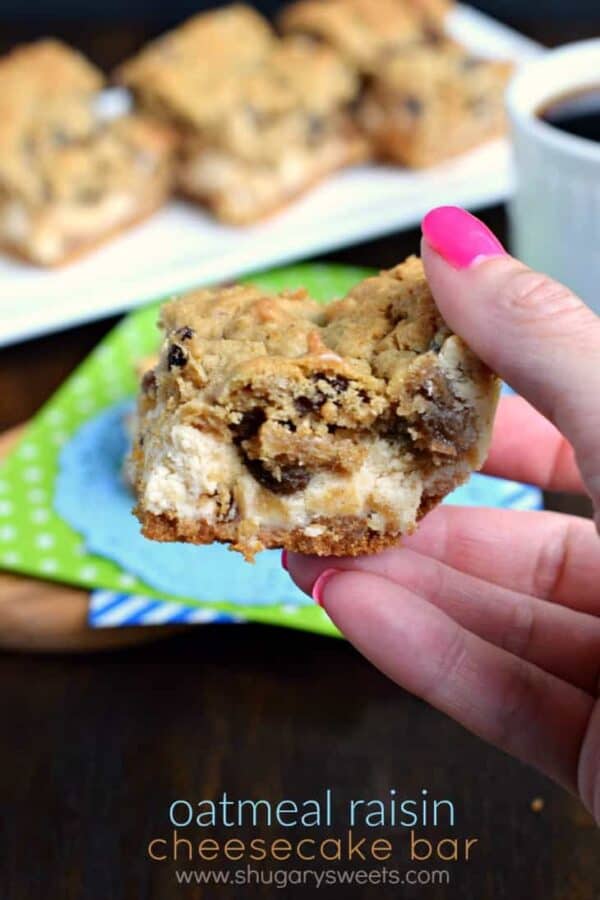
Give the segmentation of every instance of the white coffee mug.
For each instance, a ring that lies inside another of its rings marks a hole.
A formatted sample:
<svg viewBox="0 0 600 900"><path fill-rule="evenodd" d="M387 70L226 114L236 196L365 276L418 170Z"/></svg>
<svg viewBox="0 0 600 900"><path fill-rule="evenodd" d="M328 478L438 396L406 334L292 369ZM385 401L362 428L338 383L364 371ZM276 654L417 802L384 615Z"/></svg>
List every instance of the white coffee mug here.
<svg viewBox="0 0 600 900"><path fill-rule="evenodd" d="M600 314L600 143L569 134L540 119L538 113L548 103L572 92L600 86L600 38L569 45L550 52L523 67L510 85L507 96L507 106L513 134L516 177L515 191L509 205L513 254L534 268L547 273L569 286Z"/></svg>

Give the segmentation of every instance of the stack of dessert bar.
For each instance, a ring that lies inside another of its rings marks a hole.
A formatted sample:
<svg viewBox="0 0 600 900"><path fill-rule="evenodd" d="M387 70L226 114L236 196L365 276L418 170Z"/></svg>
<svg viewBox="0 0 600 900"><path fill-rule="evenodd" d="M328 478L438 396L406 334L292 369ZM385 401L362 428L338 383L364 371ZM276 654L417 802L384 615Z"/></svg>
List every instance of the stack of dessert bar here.
<svg viewBox="0 0 600 900"><path fill-rule="evenodd" d="M501 133L504 127L503 93L511 65L476 58L445 34L448 0L298 0L281 13L278 33L252 8L238 4L197 16L153 42L119 67L114 78L131 90L135 113L108 122L96 109L104 77L78 53L51 39L18 48L0 61L0 247L43 265L59 264L155 211L174 190L208 207L223 222L238 225L254 222L283 206L329 173L368 158L418 167L431 165Z"/></svg>

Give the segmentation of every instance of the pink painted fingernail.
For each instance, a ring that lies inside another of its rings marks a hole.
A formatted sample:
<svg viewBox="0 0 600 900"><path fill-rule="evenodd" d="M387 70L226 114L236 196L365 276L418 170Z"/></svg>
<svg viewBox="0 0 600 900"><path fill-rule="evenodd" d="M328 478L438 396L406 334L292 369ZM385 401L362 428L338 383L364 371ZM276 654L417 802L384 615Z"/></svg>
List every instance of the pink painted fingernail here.
<svg viewBox="0 0 600 900"><path fill-rule="evenodd" d="M460 270L472 267L485 260L507 254L505 249L488 227L476 217L460 207L442 206L429 211L422 221L422 233L427 243L453 267Z"/></svg>
<svg viewBox="0 0 600 900"><path fill-rule="evenodd" d="M313 600L324 609L324 590L327 584L332 577L340 573L340 570L334 569L325 569L319 576L314 583L311 592Z"/></svg>

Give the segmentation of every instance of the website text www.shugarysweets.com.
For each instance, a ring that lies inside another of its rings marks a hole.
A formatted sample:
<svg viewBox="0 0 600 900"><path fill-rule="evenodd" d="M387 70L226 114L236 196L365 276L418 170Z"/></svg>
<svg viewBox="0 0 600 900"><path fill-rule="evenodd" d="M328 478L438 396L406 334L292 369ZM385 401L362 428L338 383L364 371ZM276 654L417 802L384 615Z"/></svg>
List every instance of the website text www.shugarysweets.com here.
<svg viewBox="0 0 600 900"><path fill-rule="evenodd" d="M336 802L332 789L327 788L318 798L303 800L282 799L276 802L258 799L231 799L226 792L215 799L204 799L194 803L184 799L174 800L168 811L169 827L149 840L146 850L148 858L155 864L177 864L176 879L181 884L227 884L231 885L270 884L278 888L293 884L309 884L319 887L343 884L447 884L450 880L450 868L433 868L437 865L471 861L478 848L479 837L455 834L456 819L454 803L447 799L432 799L424 788L419 798L399 798L392 788L385 799L354 799L341 804ZM180 868L190 864L199 864L200 868ZM288 862L290 869L276 865ZM259 829L260 836L249 833Z"/></svg>
<svg viewBox="0 0 600 900"><path fill-rule="evenodd" d="M417 886L448 885L452 882L449 869L413 869L401 870L384 867L377 869L351 869L345 868L317 870L313 869L260 869L247 866L241 869L175 870L175 880L177 884L212 885L212 886L225 885L240 887L256 885L269 885L281 890L291 886L299 885L318 889L346 885L400 886L404 885Z"/></svg>

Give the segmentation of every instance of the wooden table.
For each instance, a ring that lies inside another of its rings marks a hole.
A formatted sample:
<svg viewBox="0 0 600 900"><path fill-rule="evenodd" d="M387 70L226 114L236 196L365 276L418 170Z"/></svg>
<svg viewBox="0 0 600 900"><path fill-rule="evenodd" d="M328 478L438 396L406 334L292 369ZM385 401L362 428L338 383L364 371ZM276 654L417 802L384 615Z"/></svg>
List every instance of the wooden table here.
<svg viewBox="0 0 600 900"><path fill-rule="evenodd" d="M145 850L150 839L169 832L168 805L178 797L194 802L226 792L233 798L306 800L331 787L340 806L351 798L383 798L394 787L401 797L420 797L424 787L432 797L452 799L457 809L456 835L480 838L471 861L432 866L451 870L451 886L329 888L331 897L358 898L395 896L484 900L597 900L600 895L600 849L597 832L577 802L534 772L470 736L457 725L394 686L342 641L258 626L209 626L154 644L102 656L70 657L1 655L2 735L0 742L0 897L10 900L160 900L182 896L226 899L246 896L307 898L315 888L177 887L172 863L149 861ZM0 422L4 429L28 418L115 322L111 319L7 349L0 354ZM417 230L335 254L336 260L385 267L418 250ZM506 235L503 213L495 208L483 216L502 238ZM400 828L376 829L398 847L406 845L406 835ZM586 508L554 496L549 505L586 513ZM256 832L266 838L283 830L262 828ZM535 813L530 806L535 798L543 799L543 809ZM255 834L247 827L240 834L249 839Z"/></svg>

